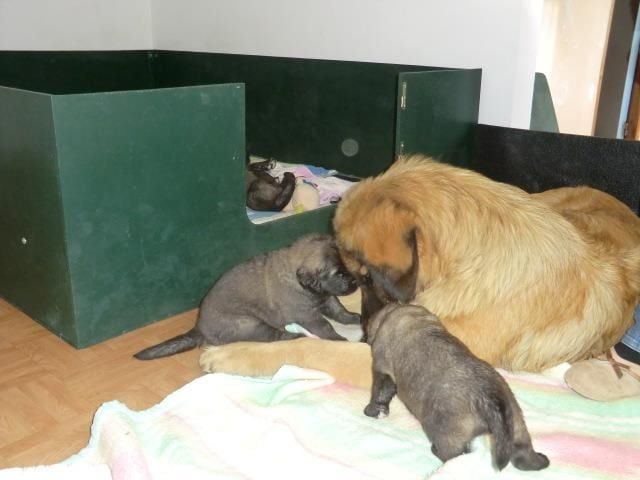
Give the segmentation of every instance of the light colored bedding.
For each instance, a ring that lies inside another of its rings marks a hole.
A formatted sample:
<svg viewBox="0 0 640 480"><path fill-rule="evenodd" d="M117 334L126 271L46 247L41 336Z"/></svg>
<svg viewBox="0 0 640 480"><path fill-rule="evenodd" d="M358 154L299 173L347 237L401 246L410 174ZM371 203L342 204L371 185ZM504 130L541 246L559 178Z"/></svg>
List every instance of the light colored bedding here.
<svg viewBox="0 0 640 480"><path fill-rule="evenodd" d="M284 366L272 380L209 374L197 379L146 411L135 412L118 402L105 403L95 414L89 446L61 464L48 467L0 470L0 479L50 478L179 479L374 479L395 480L432 478L437 479L606 479L627 480L640 478L640 398L602 404L581 398L566 388L560 379L564 365L546 375L525 375L505 374L524 411L536 449L548 455L552 465L542 472L520 472L510 465L500 474L493 471L485 439L476 440L473 453L458 457L443 465L430 453L428 442L419 425L398 400L393 400L389 418L377 420L366 417L362 411L368 400L369 392L337 384L325 373Z"/></svg>
<svg viewBox="0 0 640 480"><path fill-rule="evenodd" d="M319 193L319 204L317 208L326 207L339 200L344 193L352 186L356 183L335 177L338 172L335 170L330 170L317 166L302 164L293 164L281 162L276 162L275 166L269 173L273 176L277 177L281 179L285 172L291 172L298 178L302 178L317 189ZM292 211L282 211L278 212L264 211L257 211L246 207L247 216L252 223L256 224L260 224L298 214L298 212ZM258 160L266 160L260 157L254 157Z"/></svg>

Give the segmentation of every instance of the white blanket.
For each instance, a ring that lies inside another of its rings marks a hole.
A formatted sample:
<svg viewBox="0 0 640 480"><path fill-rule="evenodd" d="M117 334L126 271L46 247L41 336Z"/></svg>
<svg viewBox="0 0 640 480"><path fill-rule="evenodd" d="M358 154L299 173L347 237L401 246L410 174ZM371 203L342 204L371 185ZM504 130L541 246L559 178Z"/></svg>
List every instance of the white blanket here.
<svg viewBox="0 0 640 480"><path fill-rule="evenodd" d="M47 467L0 470L0 479L175 479L184 480L209 479L321 479L325 480L362 479L395 480L433 478L451 480L466 479L606 479L627 480L640 478L640 399L601 404L580 398L552 376L505 374L524 410L535 448L549 456L552 466L541 472L520 472L510 465L499 474L493 470L486 439L476 440L472 453L455 458L443 465L430 453L429 444L418 423L397 399L392 402L390 417L378 420L367 417L361 412L368 401L369 392L336 384L324 373L284 366L273 379L258 379L212 374L197 379L146 411L135 412L118 402L105 403L95 414L89 446L61 464Z"/></svg>

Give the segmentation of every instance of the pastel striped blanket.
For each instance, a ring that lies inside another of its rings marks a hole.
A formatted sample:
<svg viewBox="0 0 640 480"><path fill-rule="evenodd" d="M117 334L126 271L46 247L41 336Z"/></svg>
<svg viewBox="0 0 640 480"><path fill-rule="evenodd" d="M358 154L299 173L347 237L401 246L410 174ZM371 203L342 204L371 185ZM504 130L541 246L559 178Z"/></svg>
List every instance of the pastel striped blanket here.
<svg viewBox="0 0 640 480"><path fill-rule="evenodd" d="M88 446L61 464L47 467L0 470L0 479L18 478L173 479L369 479L402 480L432 478L441 480L466 479L640 479L640 398L603 404L583 399L567 389L557 375L523 375L505 374L523 409L536 449L549 456L552 466L540 472L520 472L510 465L499 474L492 469L487 439L475 440L473 452L456 458L443 465L430 452L428 442L418 423L397 399L392 400L390 417L375 420L361 413L368 400L369 392L337 384L325 373L284 366L273 379L257 379L218 374L205 375L170 395L159 404L145 411L135 412L118 402L105 403L96 413Z"/></svg>

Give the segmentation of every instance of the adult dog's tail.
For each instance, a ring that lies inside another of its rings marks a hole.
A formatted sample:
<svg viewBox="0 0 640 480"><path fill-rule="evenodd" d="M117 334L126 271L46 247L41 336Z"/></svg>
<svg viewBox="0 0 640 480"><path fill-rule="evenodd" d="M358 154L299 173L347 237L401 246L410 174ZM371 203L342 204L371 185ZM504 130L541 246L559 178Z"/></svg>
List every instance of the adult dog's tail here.
<svg viewBox="0 0 640 480"><path fill-rule="evenodd" d="M150 360L168 356L194 349L201 345L204 340L201 333L196 329L194 328L185 333L172 338L161 343L147 348L135 354L134 357L140 360Z"/></svg>
<svg viewBox="0 0 640 480"><path fill-rule="evenodd" d="M515 398L508 399L500 392L494 392L487 404L486 417L490 432L495 436L495 461L497 468L501 470L511 461L515 467L521 470L540 470L549 466L549 460L545 455L534 451L531 442L521 411L516 402Z"/></svg>

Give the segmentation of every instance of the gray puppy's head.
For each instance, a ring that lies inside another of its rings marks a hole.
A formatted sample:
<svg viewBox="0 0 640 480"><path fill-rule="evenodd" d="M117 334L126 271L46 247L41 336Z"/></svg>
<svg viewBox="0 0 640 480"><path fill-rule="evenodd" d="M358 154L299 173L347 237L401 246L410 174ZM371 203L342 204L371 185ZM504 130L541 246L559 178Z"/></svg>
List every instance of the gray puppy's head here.
<svg viewBox="0 0 640 480"><path fill-rule="evenodd" d="M300 258L300 262L297 266L296 275L299 284L305 289L316 294L338 296L347 295L354 292L357 288L356 278L348 272L339 255L337 246L333 238L328 235L310 235L302 238L295 242L292 248L298 250L294 258Z"/></svg>
<svg viewBox="0 0 640 480"><path fill-rule="evenodd" d="M385 306L369 319L367 327L367 344L372 345L376 338L378 332L382 325L389 321L399 323L405 323L417 321L424 326L428 323L440 329L443 328L438 318L424 307L416 305L405 305L396 303L392 303ZM396 328L402 328L399 324Z"/></svg>

